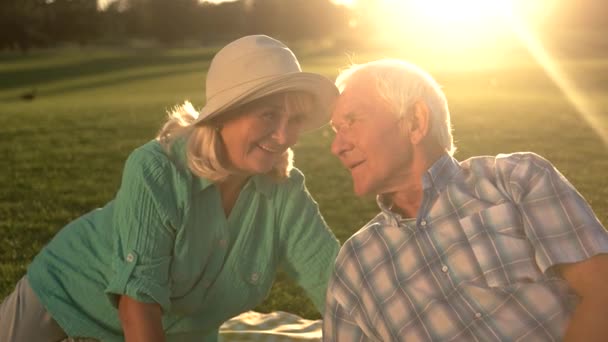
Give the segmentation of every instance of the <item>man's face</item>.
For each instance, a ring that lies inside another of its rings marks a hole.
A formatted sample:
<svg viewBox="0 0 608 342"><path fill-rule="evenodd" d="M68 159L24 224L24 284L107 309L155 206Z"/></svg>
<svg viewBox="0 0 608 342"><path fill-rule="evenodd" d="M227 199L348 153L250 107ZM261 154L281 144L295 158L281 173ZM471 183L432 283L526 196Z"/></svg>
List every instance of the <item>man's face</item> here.
<svg viewBox="0 0 608 342"><path fill-rule="evenodd" d="M337 156L345 167L349 169L353 180L355 193L360 196L368 194L380 194L396 191L406 180L412 161L412 145L406 132L404 119L400 119L390 104L378 94L373 82L363 77L359 77L349 84L338 99L334 110L332 114L331 123L336 135L331 147L332 153Z"/></svg>

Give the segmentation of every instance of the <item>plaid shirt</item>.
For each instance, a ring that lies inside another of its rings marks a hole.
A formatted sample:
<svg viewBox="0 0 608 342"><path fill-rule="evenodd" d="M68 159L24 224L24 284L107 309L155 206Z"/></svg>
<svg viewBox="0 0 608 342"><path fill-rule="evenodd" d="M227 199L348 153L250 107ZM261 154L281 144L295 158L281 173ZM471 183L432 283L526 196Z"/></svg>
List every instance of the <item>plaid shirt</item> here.
<svg viewBox="0 0 608 342"><path fill-rule="evenodd" d="M460 163L449 156L442 157L428 170L423 179L423 200L417 218L410 223L386 208L379 196L380 214L347 241L340 251L328 290L323 331L325 341L530 341L561 340L578 299L551 266L559 264L577 262L608 251L608 234L580 194L549 162L531 152L491 157L476 157Z"/></svg>

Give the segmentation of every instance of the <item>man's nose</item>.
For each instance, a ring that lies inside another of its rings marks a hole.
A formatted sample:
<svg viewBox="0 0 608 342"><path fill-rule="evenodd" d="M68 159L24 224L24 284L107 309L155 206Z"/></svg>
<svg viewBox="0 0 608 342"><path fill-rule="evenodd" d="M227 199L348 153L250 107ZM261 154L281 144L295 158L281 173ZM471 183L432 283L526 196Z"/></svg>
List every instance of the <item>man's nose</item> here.
<svg viewBox="0 0 608 342"><path fill-rule="evenodd" d="M340 157L346 152L352 149L353 145L349 138L343 133L339 131L335 133L335 135L334 139L331 145L331 151L335 156Z"/></svg>

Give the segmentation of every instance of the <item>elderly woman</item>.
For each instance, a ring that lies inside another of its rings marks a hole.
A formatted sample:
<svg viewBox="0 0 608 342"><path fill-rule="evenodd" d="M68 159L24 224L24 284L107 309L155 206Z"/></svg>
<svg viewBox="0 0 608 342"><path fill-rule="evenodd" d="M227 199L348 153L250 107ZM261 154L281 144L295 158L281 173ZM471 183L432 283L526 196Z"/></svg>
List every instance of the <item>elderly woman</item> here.
<svg viewBox="0 0 608 342"><path fill-rule="evenodd" d="M281 265L303 288L322 313L327 282L339 244L320 214L317 206L306 189L303 175L293 167L291 148L301 132L318 127L327 121L329 109L338 94L333 82L319 75L302 72L294 54L279 41L266 36L247 36L231 43L217 53L210 66L206 83L206 104L199 114L189 104L176 108L155 139L137 149L126 160L121 186L114 200L68 224L36 257L14 291L0 307L0 341L55 341L67 337L85 337L108 341L212 341L217 339L218 327L227 319L252 308L263 300L271 287L277 268Z"/></svg>

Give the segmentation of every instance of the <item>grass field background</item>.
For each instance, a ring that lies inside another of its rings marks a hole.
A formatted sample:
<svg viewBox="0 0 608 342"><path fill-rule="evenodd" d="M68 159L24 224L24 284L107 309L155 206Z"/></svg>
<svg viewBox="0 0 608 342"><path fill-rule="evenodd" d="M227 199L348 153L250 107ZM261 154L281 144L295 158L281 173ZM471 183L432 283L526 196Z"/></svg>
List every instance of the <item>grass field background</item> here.
<svg viewBox="0 0 608 342"><path fill-rule="evenodd" d="M0 299L9 293L33 257L58 230L71 220L111 200L117 190L125 157L136 147L153 138L165 117L167 109L188 99L198 107L203 106L205 73L215 49L66 49L33 52L25 56L8 53L0 54ZM382 57L398 57L412 60L431 72L442 85L450 103L458 158L518 151L534 151L552 161L586 198L604 224L608 224L608 149L537 63L520 47L473 62L462 56L437 56L431 58L406 50L352 51L295 47L304 69L322 73L333 79L340 68L352 61L363 62ZM296 165L305 173L309 190L318 202L326 219L340 240L344 241L378 211L373 198L357 198L352 193L349 175L328 151L333 134L325 127L302 138L295 148ZM601 115L599 119L604 132L608 132L608 59L596 54L559 55L558 63ZM311 304L294 284L280 274L269 298L257 309L261 311L284 310L312 318L318 317ZM37 88L36 99L24 102L19 95Z"/></svg>

